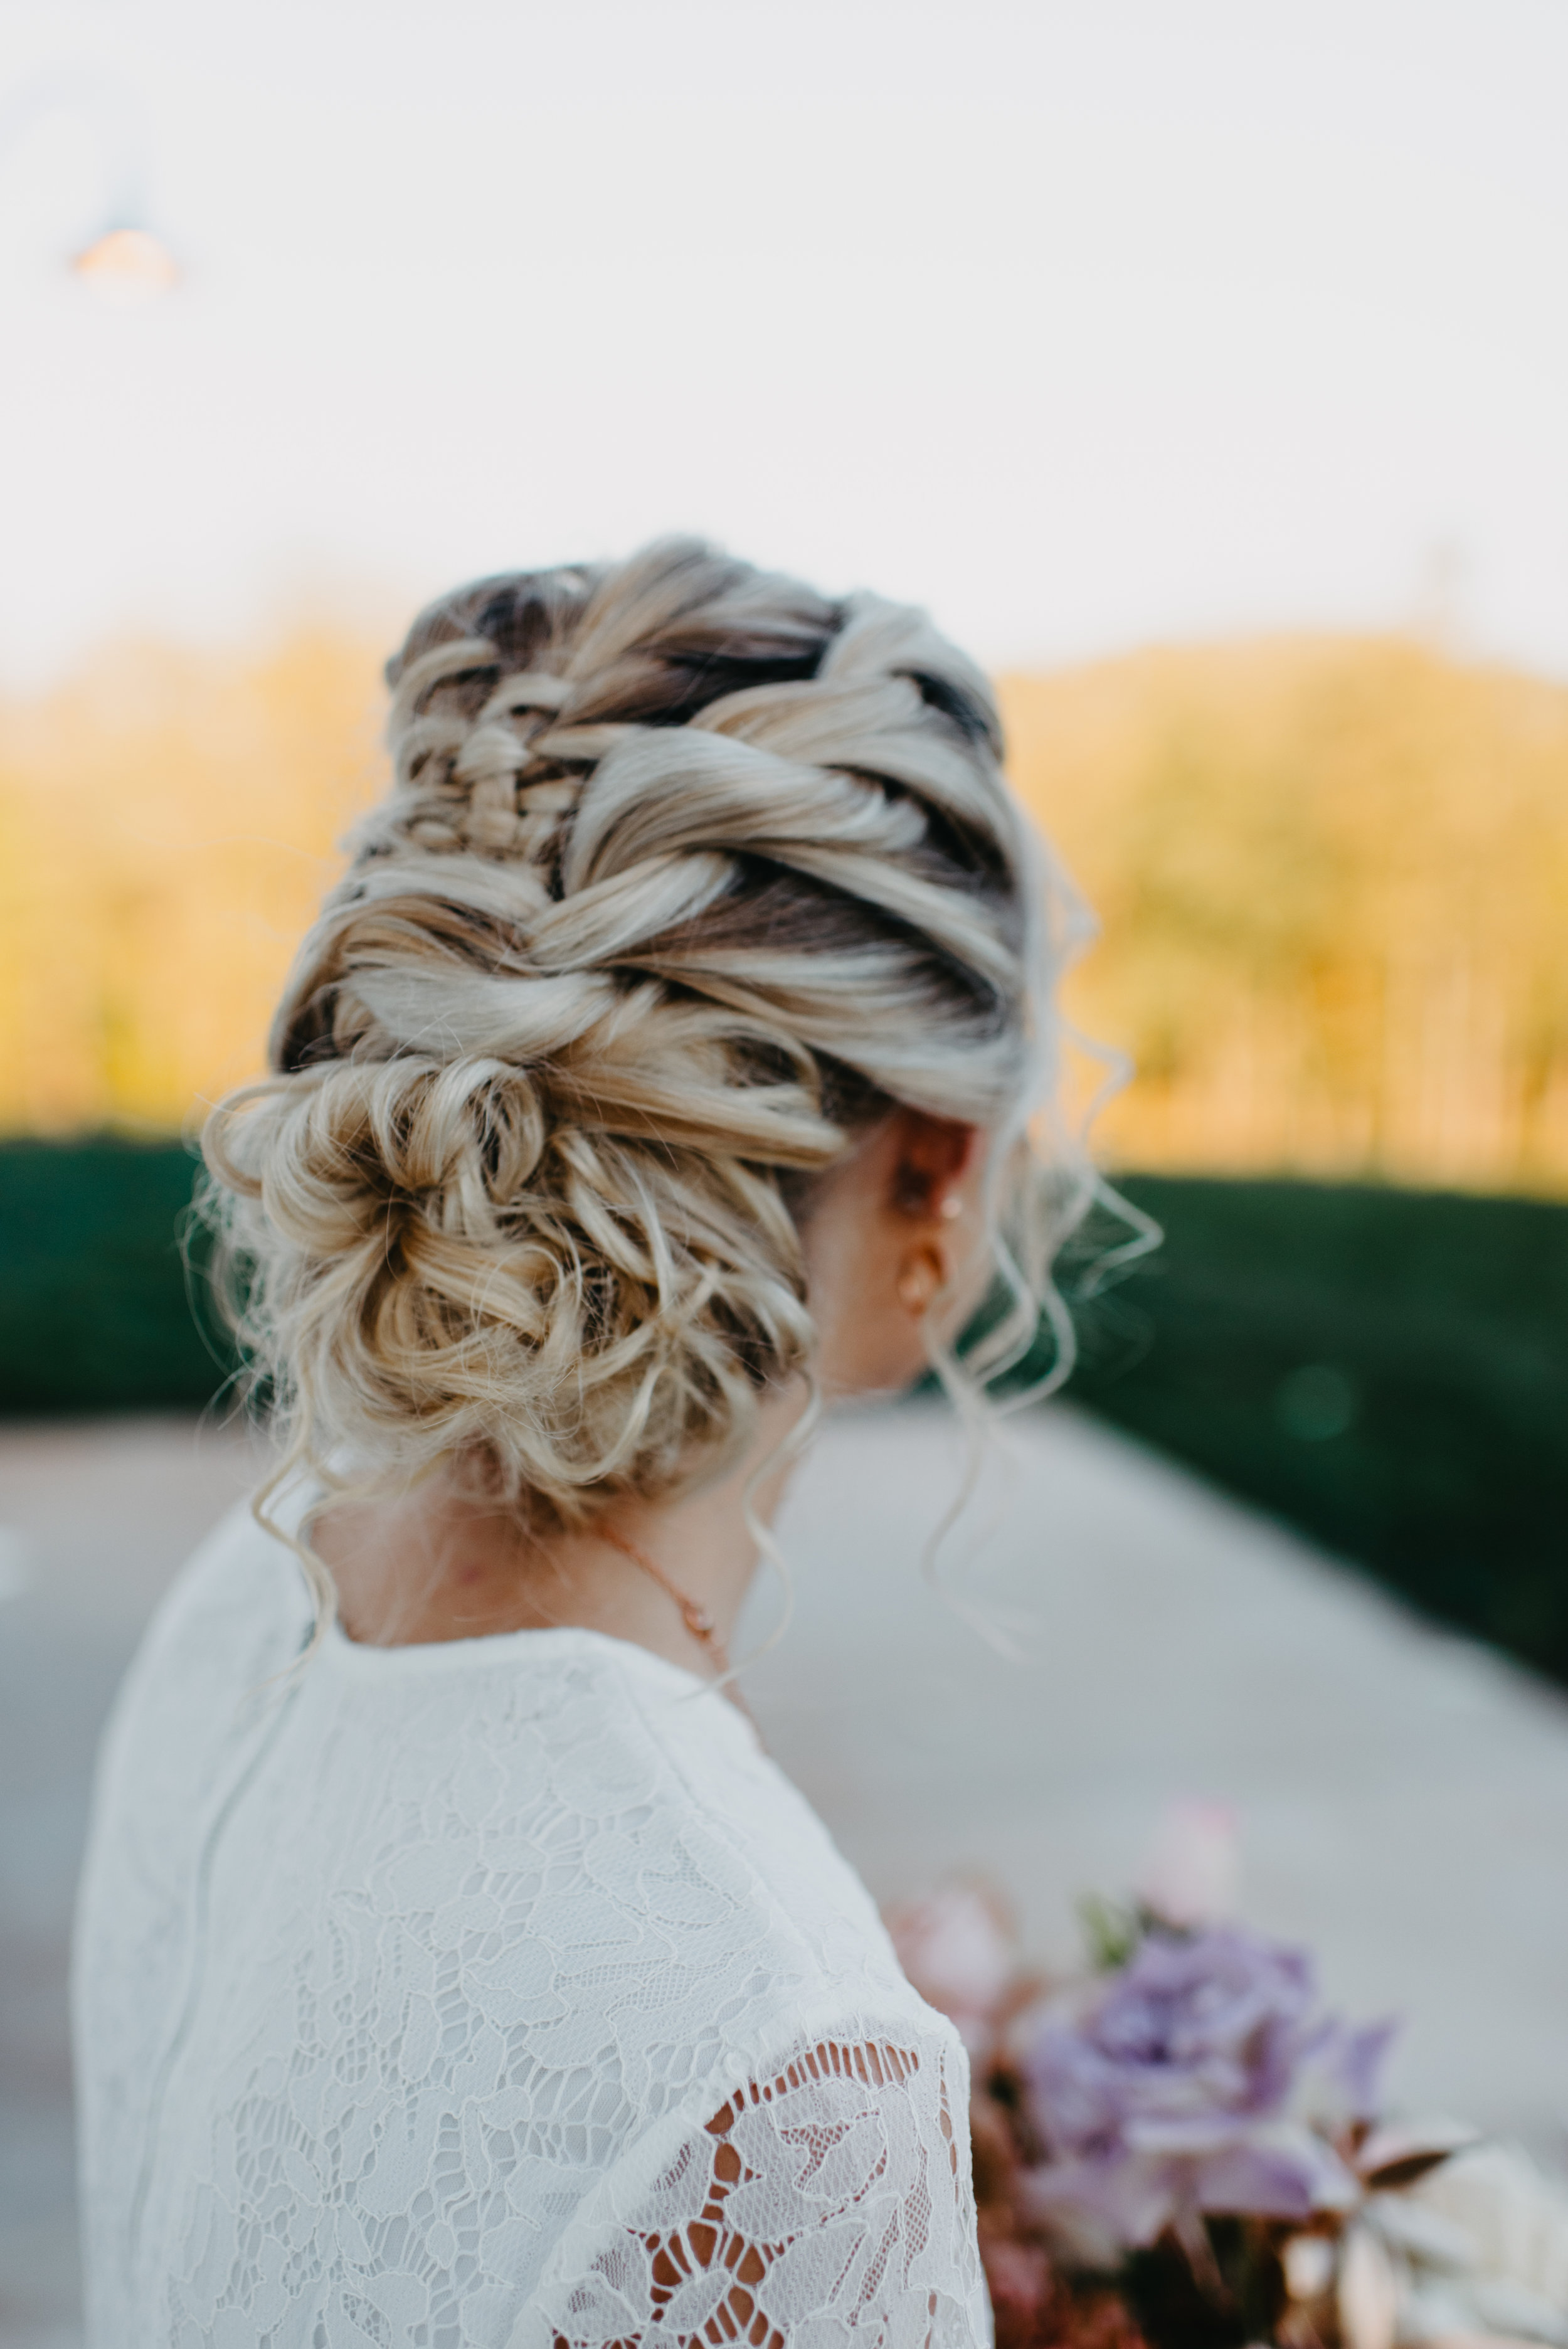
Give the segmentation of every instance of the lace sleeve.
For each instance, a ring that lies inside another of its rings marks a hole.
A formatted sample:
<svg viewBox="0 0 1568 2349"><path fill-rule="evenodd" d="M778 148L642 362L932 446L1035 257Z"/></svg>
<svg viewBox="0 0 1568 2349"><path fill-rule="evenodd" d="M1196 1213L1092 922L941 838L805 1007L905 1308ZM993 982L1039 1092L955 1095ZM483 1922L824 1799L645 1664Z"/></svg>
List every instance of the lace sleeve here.
<svg viewBox="0 0 1568 2349"><path fill-rule="evenodd" d="M822 2040L802 2046L770 2076L748 2082L596 2235L543 2298L537 2340L557 2349L649 2349L655 2344L747 2344L758 2349L830 2349L830 2344L874 2343L888 2349L973 2349L990 2341L989 2317L975 2244L965 2097L938 2044Z"/></svg>

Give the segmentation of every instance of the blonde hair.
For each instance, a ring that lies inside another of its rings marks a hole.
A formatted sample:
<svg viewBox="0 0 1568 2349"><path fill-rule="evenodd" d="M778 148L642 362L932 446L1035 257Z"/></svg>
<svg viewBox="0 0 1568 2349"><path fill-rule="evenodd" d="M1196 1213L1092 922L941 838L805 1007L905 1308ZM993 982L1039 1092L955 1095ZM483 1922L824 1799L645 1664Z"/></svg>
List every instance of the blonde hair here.
<svg viewBox="0 0 1568 2349"><path fill-rule="evenodd" d="M989 1128L1011 1141L995 1245L1015 1303L984 1349L982 1376L1024 1350L1072 1192L1051 1211L1016 1140L1054 1057L1049 982L1063 935L1033 839L1001 776L999 721L985 678L917 612L861 594L837 603L694 542L672 541L621 563L485 580L430 605L388 667L393 788L352 836L350 865L299 951L271 1034L271 1075L223 1102L206 1126L207 1214L221 1226L239 1336L285 1424L291 1465L352 1458L356 1487L398 1485L444 1461L477 1460L505 1498L542 1525L583 1525L627 1493L652 1497L746 1447L764 1393L811 1368L814 1342L798 1224L813 1180L894 1103Z"/></svg>

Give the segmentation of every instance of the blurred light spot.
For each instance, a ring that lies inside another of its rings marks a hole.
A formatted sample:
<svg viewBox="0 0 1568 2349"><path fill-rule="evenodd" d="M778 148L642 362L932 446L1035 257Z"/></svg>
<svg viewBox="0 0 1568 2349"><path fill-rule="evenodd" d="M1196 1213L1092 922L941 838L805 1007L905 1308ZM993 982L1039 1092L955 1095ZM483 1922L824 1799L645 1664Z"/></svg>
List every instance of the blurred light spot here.
<svg viewBox="0 0 1568 2349"><path fill-rule="evenodd" d="M73 258L70 265L74 274L98 295L123 305L138 304L171 291L180 282L181 271L169 248L148 230L122 225L109 230L93 241Z"/></svg>
<svg viewBox="0 0 1568 2349"><path fill-rule="evenodd" d="M1330 1363L1305 1364L1287 1375L1281 1382L1274 1400L1276 1418L1288 1433L1304 1442L1321 1442L1344 1434L1356 1420L1359 1399L1355 1381L1345 1371Z"/></svg>

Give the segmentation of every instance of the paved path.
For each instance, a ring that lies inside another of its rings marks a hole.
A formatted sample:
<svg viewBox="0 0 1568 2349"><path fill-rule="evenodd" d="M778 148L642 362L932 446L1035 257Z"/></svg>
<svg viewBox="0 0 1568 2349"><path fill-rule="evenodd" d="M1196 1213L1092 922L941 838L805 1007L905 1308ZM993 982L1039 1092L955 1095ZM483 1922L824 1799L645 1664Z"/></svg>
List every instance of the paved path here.
<svg viewBox="0 0 1568 2349"><path fill-rule="evenodd" d="M1076 1896L1129 1885L1172 1795L1229 1799L1243 1821L1248 1914L1316 1944L1331 1993L1354 2013L1408 2012L1393 2084L1405 2104L1452 2110L1559 2148L1568 2124L1568 1702L1475 1649L1429 1631L1284 1535L1069 1413L1034 1417L1015 1431L1010 1471L996 1464L948 1550L965 1597L996 1618L1032 1615L1026 1662L1003 1661L920 1581L921 1546L956 1487L954 1433L934 1413L907 1409L835 1425L801 1480L780 1530L798 1580L795 1624L748 1682L772 1749L818 1804L880 1898L909 1894L952 1867L985 1867L1011 1889L1043 1958L1070 1956ZM77 2340L63 1962L91 1751L109 1694L148 1609L185 1550L246 1484L253 1458L236 1436L166 1420L0 1431L0 2349L65 2349Z"/></svg>
<svg viewBox="0 0 1568 2349"><path fill-rule="evenodd" d="M1329 1993L1352 2013L1408 2015L1390 2083L1407 2106L1439 2107L1568 2150L1568 1699L1470 1643L1430 1629L1299 1541L1094 1423L1064 1410L1014 1426L1012 1479L994 1475L948 1547L968 1598L1035 1618L1027 1663L1003 1662L919 1584L919 1551L957 1480L956 1442L942 1421L909 1411L830 1430L781 1527L800 1585L795 1628L751 1678L774 1750L822 1811L881 1899L950 1867L981 1863L1010 1889L1042 1958L1070 1959L1078 1945L1073 1905L1086 1889L1118 1894L1131 1885L1171 1798L1197 1795L1232 1802L1242 1820L1244 1913L1317 1948Z"/></svg>
<svg viewBox="0 0 1568 2349"><path fill-rule="evenodd" d="M65 1971L70 1907L85 1820L92 1755L102 1718L145 1619L182 1556L245 1487L253 1458L243 1443L177 1419L0 1430L0 1584L12 1589L0 1602L0 2349L66 2349L78 2340Z"/></svg>

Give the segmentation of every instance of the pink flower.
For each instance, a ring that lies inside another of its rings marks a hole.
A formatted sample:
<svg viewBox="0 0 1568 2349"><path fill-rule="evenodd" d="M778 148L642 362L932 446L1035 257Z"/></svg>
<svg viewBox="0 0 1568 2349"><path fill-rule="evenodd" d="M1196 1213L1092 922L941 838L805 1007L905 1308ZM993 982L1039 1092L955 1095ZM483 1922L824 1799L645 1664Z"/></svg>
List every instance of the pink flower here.
<svg viewBox="0 0 1568 2349"><path fill-rule="evenodd" d="M980 2246L997 2333L1015 2338L1026 2337L1050 2301L1053 2279L1049 2258L1039 2246L1004 2237L987 2237Z"/></svg>
<svg viewBox="0 0 1568 2349"><path fill-rule="evenodd" d="M1184 1797L1170 1804L1137 1891L1147 1909L1170 1925L1189 1929L1218 1923L1234 1913L1239 1889L1240 1863L1238 1827L1234 1810L1222 1803Z"/></svg>
<svg viewBox="0 0 1568 2349"><path fill-rule="evenodd" d="M1012 1926L997 1898L983 1886L958 1881L891 1913L887 1921L897 1956L910 1982L924 1999L954 2022L973 2054L987 2045L995 2032L998 2004L1015 1977L1018 1953Z"/></svg>

